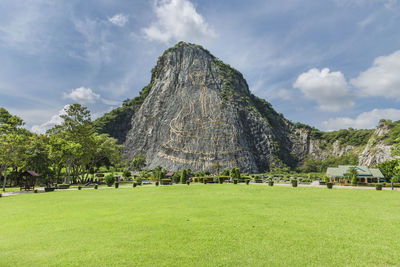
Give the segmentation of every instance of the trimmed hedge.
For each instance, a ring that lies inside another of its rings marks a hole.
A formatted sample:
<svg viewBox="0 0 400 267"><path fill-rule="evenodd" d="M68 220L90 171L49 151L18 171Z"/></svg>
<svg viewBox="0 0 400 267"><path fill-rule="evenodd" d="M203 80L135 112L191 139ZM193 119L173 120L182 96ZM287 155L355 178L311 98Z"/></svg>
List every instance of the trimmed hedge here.
<svg viewBox="0 0 400 267"><path fill-rule="evenodd" d="M234 179L233 182L234 184L238 184L238 180L236 179Z"/></svg>
<svg viewBox="0 0 400 267"><path fill-rule="evenodd" d="M119 182L115 183L115 188L117 189L119 187L119 183L117 183Z"/></svg>
<svg viewBox="0 0 400 267"><path fill-rule="evenodd" d="M376 184L375 186L376 190L382 190L382 186L384 185L381 184Z"/></svg>
<svg viewBox="0 0 400 267"><path fill-rule="evenodd" d="M70 185L68 184L59 184L61 185L57 185L57 189L69 189L70 187Z"/></svg>
<svg viewBox="0 0 400 267"><path fill-rule="evenodd" d="M98 189L98 185L96 185L98 184L94 185L94 189Z"/></svg>
<svg viewBox="0 0 400 267"><path fill-rule="evenodd" d="M274 181L270 180L269 182L268 180L268 185L271 186L275 185L274 184Z"/></svg>
<svg viewBox="0 0 400 267"><path fill-rule="evenodd" d="M161 185L172 185L172 180L170 179L161 179Z"/></svg>
<svg viewBox="0 0 400 267"><path fill-rule="evenodd" d="M333 183L331 182L327 182L326 184L328 189L332 189L333 185Z"/></svg>
<svg viewBox="0 0 400 267"><path fill-rule="evenodd" d="M298 185L298 181L294 179L295 180L291 180L292 187L297 187Z"/></svg>

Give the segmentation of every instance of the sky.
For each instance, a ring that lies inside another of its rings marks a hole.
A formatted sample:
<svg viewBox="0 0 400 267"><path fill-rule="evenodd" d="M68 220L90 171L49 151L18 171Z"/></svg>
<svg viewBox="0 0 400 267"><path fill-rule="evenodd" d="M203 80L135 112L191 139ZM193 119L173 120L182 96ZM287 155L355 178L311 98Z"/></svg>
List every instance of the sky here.
<svg viewBox="0 0 400 267"><path fill-rule="evenodd" d="M375 128L381 118L400 121L400 0L232 0L226 1L208 0L1 0L0 5L0 106L23 119L28 129L38 133L43 132L61 121L59 116L67 105L77 103L87 106L91 111L93 119L121 105L124 100L138 95L140 90L150 82L150 71L163 51L181 41L200 44L217 57L242 72L254 94L269 101L277 111L293 122L301 122L327 131L345 128Z"/></svg>

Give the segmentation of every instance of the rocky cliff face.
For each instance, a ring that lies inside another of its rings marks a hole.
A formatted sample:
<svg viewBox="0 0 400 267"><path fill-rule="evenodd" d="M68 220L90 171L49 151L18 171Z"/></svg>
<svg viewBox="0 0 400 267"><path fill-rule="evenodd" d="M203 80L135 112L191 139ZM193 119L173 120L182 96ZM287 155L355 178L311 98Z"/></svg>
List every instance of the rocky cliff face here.
<svg viewBox="0 0 400 267"><path fill-rule="evenodd" d="M359 165L365 165L367 166L376 165L385 161L389 161L395 159L391 152L391 145L387 145L383 142L388 135L390 130L387 124L381 122L376 129L373 136L372 136L367 145L360 155L359 158Z"/></svg>
<svg viewBox="0 0 400 267"><path fill-rule="evenodd" d="M124 144L124 158L132 159L138 153L146 154L148 168L163 167L169 170L177 170L189 168L195 171L202 170L214 170L216 165L220 165L221 169L237 167L246 172L259 172L282 166L299 167L305 159L324 160L330 157L340 157L346 155L360 156L360 165L372 165L391 159L390 146L383 143L381 137L387 134L388 129L380 126L367 144L368 139L372 132L367 130L344 130L329 134L302 124L293 124L275 111L269 103L251 94L245 80L239 72L220 61L200 46L182 42L169 49L161 56L152 72L151 82L142 91L139 96L127 102L121 107L116 109L96 120L95 125L99 132L110 134Z"/></svg>
<svg viewBox="0 0 400 267"><path fill-rule="evenodd" d="M260 100L251 94L246 82L240 73L224 64L204 49L196 45L181 43L171 49L167 50L159 60L154 72L154 80L149 94L131 120L131 129L127 135L125 143L125 156L130 159L139 153L145 153L147 160L147 168L154 168L159 165L171 170L187 168L194 170L212 170L217 163L223 168L238 167L245 171L254 172L261 172L273 166L278 166L283 164L296 165L296 157L289 152L292 145L290 137L291 126L289 122L275 112L266 101Z"/></svg>

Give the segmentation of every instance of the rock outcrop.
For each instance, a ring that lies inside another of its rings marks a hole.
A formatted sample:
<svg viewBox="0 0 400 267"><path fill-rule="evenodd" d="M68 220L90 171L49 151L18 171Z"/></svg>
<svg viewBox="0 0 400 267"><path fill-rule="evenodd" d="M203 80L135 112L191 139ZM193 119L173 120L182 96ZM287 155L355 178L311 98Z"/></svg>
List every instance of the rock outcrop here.
<svg viewBox="0 0 400 267"><path fill-rule="evenodd" d="M364 150L362 152L359 157L359 165L369 166L376 165L385 161L389 161L395 159L391 152L391 145L384 144L385 137L389 136L388 135L390 130L387 124L383 122L381 122L376 129L373 136L372 136Z"/></svg>
<svg viewBox="0 0 400 267"><path fill-rule="evenodd" d="M251 94L247 84L240 73L217 59L206 50L196 45L184 43L180 43L173 48L168 50L159 59L154 71L154 79L149 93L140 108L133 116L131 122L132 126L126 137L125 146L125 156L130 159L139 153L145 153L147 160L147 168L154 168L159 165L171 170L187 168L194 170L212 170L217 164L223 168L238 167L245 171L254 172L260 172L268 169L273 166L285 165L296 165L296 157L289 152L292 145L290 137L291 123L275 112L269 104Z"/></svg>
<svg viewBox="0 0 400 267"><path fill-rule="evenodd" d="M390 153L390 146L384 144L380 137L386 135L388 129L380 126L367 144L371 131L362 130L358 133L351 130L343 134L356 138L350 142L345 138L343 143L320 131L300 123L293 124L275 111L268 102L251 94L245 79L238 71L225 64L200 46L181 42L174 47L166 50L152 70L152 77L148 86L144 87L139 96L125 103L122 107L116 109L96 120L95 125L99 132L110 134L124 144L124 157L130 160L139 153L146 154L147 168L151 169L160 166L170 170L189 168L195 171L202 170L214 170L217 165L221 169L237 167L246 172L261 172L276 167L288 166L294 168L302 165L305 159L324 160L330 157L340 157L349 154L360 158L361 165L373 165L393 158Z"/></svg>

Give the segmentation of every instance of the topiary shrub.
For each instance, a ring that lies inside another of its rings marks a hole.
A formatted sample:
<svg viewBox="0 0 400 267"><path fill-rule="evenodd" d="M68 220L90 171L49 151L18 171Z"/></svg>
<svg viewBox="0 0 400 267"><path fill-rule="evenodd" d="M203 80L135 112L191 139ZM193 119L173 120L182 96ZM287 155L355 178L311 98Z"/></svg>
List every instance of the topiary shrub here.
<svg viewBox="0 0 400 267"><path fill-rule="evenodd" d="M225 180L224 177L219 177L218 180L220 184L223 184L224 180Z"/></svg>
<svg viewBox="0 0 400 267"><path fill-rule="evenodd" d="M250 181L250 179L246 179L245 183L246 181L246 185L249 185Z"/></svg>
<svg viewBox="0 0 400 267"><path fill-rule="evenodd" d="M186 182L187 185L190 185L190 181L188 179Z"/></svg>
<svg viewBox="0 0 400 267"><path fill-rule="evenodd" d="M115 180L115 177L111 174L107 174L105 177L105 181L108 187L110 187L114 184Z"/></svg>
<svg viewBox="0 0 400 267"><path fill-rule="evenodd" d="M136 182L134 182L133 185L134 189L137 185Z"/></svg>
<svg viewBox="0 0 400 267"><path fill-rule="evenodd" d="M274 182L275 181L272 180L268 181L268 185L271 186L275 185L274 184Z"/></svg>
<svg viewBox="0 0 400 267"><path fill-rule="evenodd" d="M332 189L333 187L333 183L331 182L327 182L326 184L328 189Z"/></svg>
<svg viewBox="0 0 400 267"><path fill-rule="evenodd" d="M82 186L78 186L78 190L81 190L82 188Z"/></svg>
<svg viewBox="0 0 400 267"><path fill-rule="evenodd" d="M292 179L294 180L291 180L292 187L297 187L298 185L298 181L296 179Z"/></svg>
<svg viewBox="0 0 400 267"><path fill-rule="evenodd" d="M168 178L164 179L161 179L161 185L171 185L172 184L172 180L170 179L166 179Z"/></svg>
<svg viewBox="0 0 400 267"><path fill-rule="evenodd" d="M159 186L159 181L156 181L155 184L155 186Z"/></svg>
<svg viewBox="0 0 400 267"><path fill-rule="evenodd" d="M376 190L382 190L382 184L376 184L375 186Z"/></svg>
<svg viewBox="0 0 400 267"><path fill-rule="evenodd" d="M1 199L2 195L0 192L0 197Z"/></svg>
<svg viewBox="0 0 400 267"><path fill-rule="evenodd" d="M234 184L238 184L238 179L234 179L233 182Z"/></svg>
<svg viewBox="0 0 400 267"><path fill-rule="evenodd" d="M34 193L38 193L38 190L36 189L35 188Z"/></svg>
<svg viewBox="0 0 400 267"><path fill-rule="evenodd" d="M57 184L57 189L69 189L70 185L68 184L59 184L58 186Z"/></svg>
<svg viewBox="0 0 400 267"><path fill-rule="evenodd" d="M98 189L98 185L96 185L98 184L94 185L94 189Z"/></svg>
<svg viewBox="0 0 400 267"><path fill-rule="evenodd" d="M119 183L117 181L115 184L115 185L116 190L119 186Z"/></svg>

